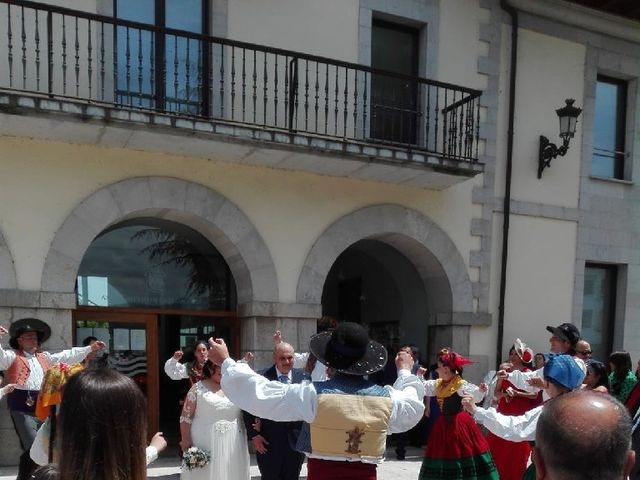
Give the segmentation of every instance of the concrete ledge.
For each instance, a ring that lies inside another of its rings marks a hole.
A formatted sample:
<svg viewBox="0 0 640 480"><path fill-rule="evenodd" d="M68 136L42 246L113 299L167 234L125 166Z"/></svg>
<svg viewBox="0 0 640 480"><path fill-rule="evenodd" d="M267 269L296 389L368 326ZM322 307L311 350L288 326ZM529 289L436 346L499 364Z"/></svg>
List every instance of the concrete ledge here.
<svg viewBox="0 0 640 480"><path fill-rule="evenodd" d="M126 108L119 106L52 99L28 92L0 94L0 114L12 117L0 122L0 133L19 136L38 136L49 139L55 130L55 140L121 147L123 135L128 139L127 144L130 148L209 157L213 151L226 160L261 164L265 162L255 151L264 151L267 156L280 151L280 161L272 163L272 167L316 172L320 168L322 174L358 177L358 170L373 164L384 165L400 172L409 171L402 182L419 188L442 189L464 181L484 171L484 163L450 158L443 155L373 142L368 139L344 139L264 127L260 125L237 124L223 120L205 120ZM398 174L366 179L388 183L388 178L397 178ZM340 163L357 162L346 170ZM247 155L247 147L255 150L252 155ZM329 158L337 161L328 166Z"/></svg>
<svg viewBox="0 0 640 480"><path fill-rule="evenodd" d="M76 297L75 293L59 292L33 291L14 289L0 289L0 307L19 308L36 308L59 309L76 309Z"/></svg>
<svg viewBox="0 0 640 480"><path fill-rule="evenodd" d="M322 315L322 305L318 304L288 303L264 302L248 302L238 306L238 317L277 317L300 318L308 318L319 319Z"/></svg>
<svg viewBox="0 0 640 480"><path fill-rule="evenodd" d="M432 325L445 325L468 326L491 326L492 322L492 318L491 314L482 312L453 312L451 313L437 313L432 319Z"/></svg>

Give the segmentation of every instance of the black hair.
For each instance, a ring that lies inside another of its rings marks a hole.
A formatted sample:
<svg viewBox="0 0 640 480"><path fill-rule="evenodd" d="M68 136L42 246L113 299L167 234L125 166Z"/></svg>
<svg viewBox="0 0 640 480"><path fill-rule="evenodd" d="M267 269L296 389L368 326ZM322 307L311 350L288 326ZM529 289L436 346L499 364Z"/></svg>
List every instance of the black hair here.
<svg viewBox="0 0 640 480"><path fill-rule="evenodd" d="M613 364L615 368L612 378L611 389L612 394L616 395L620 394L624 380L632 369L632 364L630 354L624 351L618 351L612 353L609 358L609 363Z"/></svg>
<svg viewBox="0 0 640 480"><path fill-rule="evenodd" d="M587 369L587 373L591 369L598 378L598 381L594 388L601 386L603 386L609 390L611 389L610 385L607 366L603 363L597 360L590 359L586 363Z"/></svg>
<svg viewBox="0 0 640 480"><path fill-rule="evenodd" d="M92 343L90 342L98 341L98 338L94 336L87 336L82 342L82 346L88 346Z"/></svg>

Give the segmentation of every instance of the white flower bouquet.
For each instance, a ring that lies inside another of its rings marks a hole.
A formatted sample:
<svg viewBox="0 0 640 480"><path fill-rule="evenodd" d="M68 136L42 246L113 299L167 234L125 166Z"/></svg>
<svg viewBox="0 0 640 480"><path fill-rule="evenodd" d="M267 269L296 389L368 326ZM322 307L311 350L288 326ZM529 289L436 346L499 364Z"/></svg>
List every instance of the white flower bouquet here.
<svg viewBox="0 0 640 480"><path fill-rule="evenodd" d="M210 453L204 450L200 449L196 447L191 447L183 453L182 462L182 468L187 468L188 470L192 470L198 468L203 468L209 463L210 459Z"/></svg>

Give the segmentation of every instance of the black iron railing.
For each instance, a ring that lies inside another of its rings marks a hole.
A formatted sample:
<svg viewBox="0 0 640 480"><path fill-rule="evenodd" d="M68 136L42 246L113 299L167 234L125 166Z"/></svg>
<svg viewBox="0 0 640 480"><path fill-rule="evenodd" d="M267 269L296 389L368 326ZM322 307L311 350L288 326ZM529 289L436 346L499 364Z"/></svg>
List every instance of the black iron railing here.
<svg viewBox="0 0 640 480"><path fill-rule="evenodd" d="M284 50L129 21L23 0L0 0L0 89L41 93L50 96L238 123L362 142L390 144L458 160L478 161L480 113L480 91L441 82L391 73L360 65Z"/></svg>

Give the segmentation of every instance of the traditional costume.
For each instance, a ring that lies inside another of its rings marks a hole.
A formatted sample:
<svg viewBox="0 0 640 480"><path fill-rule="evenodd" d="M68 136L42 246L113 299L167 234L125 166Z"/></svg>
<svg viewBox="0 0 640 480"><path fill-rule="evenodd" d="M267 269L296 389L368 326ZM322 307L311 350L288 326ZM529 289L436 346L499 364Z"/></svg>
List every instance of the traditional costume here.
<svg viewBox="0 0 640 480"><path fill-rule="evenodd" d="M512 441L535 441L535 437L537 422L544 406L544 404L517 416L508 416L497 412L495 408L486 409L477 407L473 416L476 421L501 438ZM568 390L574 390L580 387L584 378L584 374L580 368L569 355L551 355L543 369L544 378L559 385ZM532 463L522 479L535 479L535 471Z"/></svg>
<svg viewBox="0 0 640 480"><path fill-rule="evenodd" d="M25 318L12 323L10 327L10 339L9 343L13 350L4 350L0 345L0 370L6 370L8 382L17 384L16 388L8 397L8 405L15 429L23 449L23 453L20 458L19 469L17 480L27 479L35 465L28 454L41 423L35 415L35 410L44 376L46 371L56 362L77 363L81 361L94 349L90 346L77 347L53 354L46 352L37 351L32 353L22 351L17 340L21 335L31 332L36 332L39 345L50 337L51 331L47 324L37 319L31 318Z"/></svg>
<svg viewBox="0 0 640 480"><path fill-rule="evenodd" d="M521 480L526 469L531 450L530 442L524 441L513 441L504 439L490 431L486 438L501 480ZM500 399L496 409L498 413L509 416L515 416L522 415L539 405L538 399L515 395L511 396L505 393ZM533 351L527 347L520 339L516 339L513 348L524 364L529 364L533 358ZM518 389L507 380L502 380L500 389L503 393L511 389L517 392L524 392ZM520 371L527 372L531 371L525 367Z"/></svg>
<svg viewBox="0 0 640 480"><path fill-rule="evenodd" d="M448 382L441 379L424 381L425 395L436 397L441 412L433 427L426 450L418 480L459 479L479 480L499 478L487 442L475 422L467 412L463 410L461 401L464 394L472 394L476 403L482 400L484 393L476 386L463 379L459 374L455 374ZM472 362L451 351L440 357L439 361L453 372L461 372L464 365Z"/></svg>
<svg viewBox="0 0 640 480"><path fill-rule="evenodd" d="M387 351L378 342L370 341L362 325L344 321L335 330L320 333L311 337L310 350L321 362L336 371L329 381L297 384L286 384L269 380L254 372L245 364L237 363L228 357L222 364L222 388L233 403L256 416L278 421L304 420L306 424L298 440L299 449L305 452L308 458L308 480L374 480L376 476L376 465L384 460L386 434L405 431L417 424L423 413L423 388L419 379L407 370L399 370L395 387L382 387L362 378L383 368L387 360Z"/></svg>

